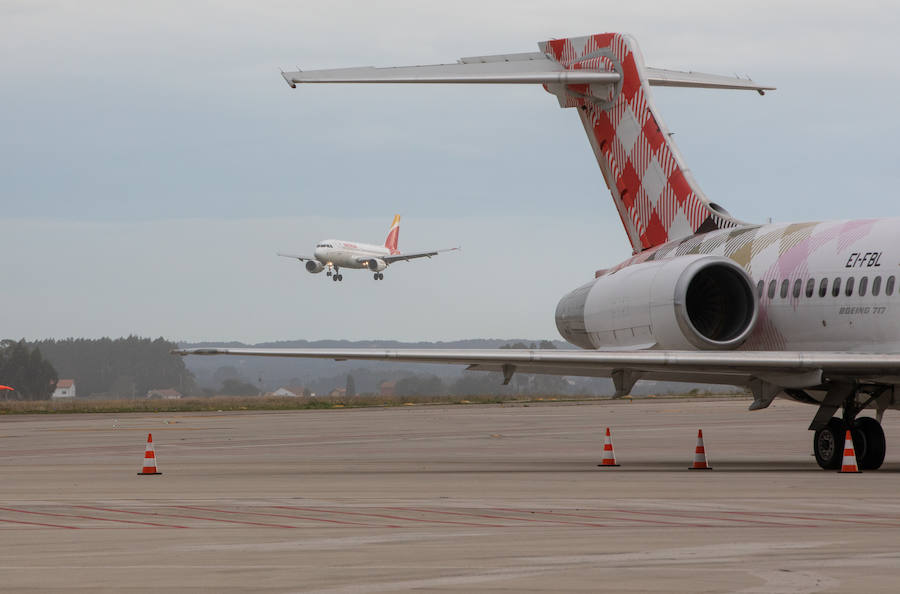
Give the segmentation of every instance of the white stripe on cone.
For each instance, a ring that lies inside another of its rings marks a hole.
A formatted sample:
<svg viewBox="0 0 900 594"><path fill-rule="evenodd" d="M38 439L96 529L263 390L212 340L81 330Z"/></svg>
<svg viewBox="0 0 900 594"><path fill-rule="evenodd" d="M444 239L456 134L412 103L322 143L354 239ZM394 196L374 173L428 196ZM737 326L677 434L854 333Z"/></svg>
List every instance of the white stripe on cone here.
<svg viewBox="0 0 900 594"><path fill-rule="evenodd" d="M603 455L600 467L613 467L620 466L616 461L612 443L610 429L606 427L606 433L605 438Z"/></svg>
<svg viewBox="0 0 900 594"><path fill-rule="evenodd" d="M845 438L842 463L839 473L860 473L857 462L851 434L850 430L847 430Z"/></svg>
<svg viewBox="0 0 900 594"><path fill-rule="evenodd" d="M162 474L158 469L156 461L154 448L152 440L152 434L148 434L148 440L146 444L142 469L139 475L153 475Z"/></svg>
<svg viewBox="0 0 900 594"><path fill-rule="evenodd" d="M712 468L708 462L705 450L702 433L702 428L698 432L697 442L695 447L695 451L692 466L688 469L698 469L711 470Z"/></svg>

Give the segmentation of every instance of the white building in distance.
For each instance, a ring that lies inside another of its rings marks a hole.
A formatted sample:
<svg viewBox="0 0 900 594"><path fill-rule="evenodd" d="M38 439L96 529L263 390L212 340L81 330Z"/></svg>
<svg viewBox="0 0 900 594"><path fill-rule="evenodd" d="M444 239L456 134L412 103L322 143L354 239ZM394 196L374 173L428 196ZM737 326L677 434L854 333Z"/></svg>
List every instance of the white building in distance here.
<svg viewBox="0 0 900 594"><path fill-rule="evenodd" d="M70 379L58 379L55 389L51 397L53 399L76 398L76 389L74 380Z"/></svg>

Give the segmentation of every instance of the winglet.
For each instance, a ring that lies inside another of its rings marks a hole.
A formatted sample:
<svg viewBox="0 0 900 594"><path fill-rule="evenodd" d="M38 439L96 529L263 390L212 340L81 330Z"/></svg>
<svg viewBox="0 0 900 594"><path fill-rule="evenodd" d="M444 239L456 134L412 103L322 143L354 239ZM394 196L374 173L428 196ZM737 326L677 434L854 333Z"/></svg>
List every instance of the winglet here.
<svg viewBox="0 0 900 594"><path fill-rule="evenodd" d="M296 85L288 74L282 70L281 69L281 74L284 79L291 88L294 89L296 88Z"/></svg>

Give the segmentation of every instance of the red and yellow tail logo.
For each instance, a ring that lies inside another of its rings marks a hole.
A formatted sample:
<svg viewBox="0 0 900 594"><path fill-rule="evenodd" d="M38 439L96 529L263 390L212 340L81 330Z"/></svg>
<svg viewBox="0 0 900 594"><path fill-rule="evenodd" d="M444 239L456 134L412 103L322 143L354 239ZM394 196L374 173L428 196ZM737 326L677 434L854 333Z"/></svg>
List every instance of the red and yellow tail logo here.
<svg viewBox="0 0 900 594"><path fill-rule="evenodd" d="M399 227L401 216L399 215L395 215L385 242L385 247L390 250L391 254L395 254L399 253L398 247L399 231Z"/></svg>

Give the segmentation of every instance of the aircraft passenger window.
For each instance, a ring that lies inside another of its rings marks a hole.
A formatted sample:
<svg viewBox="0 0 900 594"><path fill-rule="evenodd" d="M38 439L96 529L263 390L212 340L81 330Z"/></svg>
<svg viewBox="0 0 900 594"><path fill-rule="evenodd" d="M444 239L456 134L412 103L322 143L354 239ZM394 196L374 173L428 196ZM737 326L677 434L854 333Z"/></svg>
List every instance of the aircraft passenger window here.
<svg viewBox="0 0 900 594"><path fill-rule="evenodd" d="M789 288L789 280L785 278L782 282L780 293L781 298L785 298L788 296Z"/></svg>
<svg viewBox="0 0 900 594"><path fill-rule="evenodd" d="M773 299L775 297L776 289L776 282L775 280L771 280L769 284L768 291L768 295L769 299Z"/></svg>
<svg viewBox="0 0 900 594"><path fill-rule="evenodd" d="M895 276L890 276L887 280L885 288L885 295L889 296L893 294L895 282Z"/></svg>
<svg viewBox="0 0 900 594"><path fill-rule="evenodd" d="M878 276L873 279L872 285L872 289L871 294L876 297L880 295L881 284L882 282L882 277Z"/></svg>
<svg viewBox="0 0 900 594"><path fill-rule="evenodd" d="M807 298L813 297L815 289L815 280L811 277L807 282L806 289L805 293Z"/></svg>
<svg viewBox="0 0 900 594"><path fill-rule="evenodd" d="M838 297L840 293L841 285L841 279L840 277L836 277L833 284L832 291L832 296L834 297Z"/></svg>
<svg viewBox="0 0 900 594"><path fill-rule="evenodd" d="M845 287L845 294L848 298L853 295L854 283L854 277L848 277Z"/></svg>
<svg viewBox="0 0 900 594"><path fill-rule="evenodd" d="M867 292L868 282L868 277L864 277L860 279L858 289L858 293L861 297L865 296Z"/></svg>
<svg viewBox="0 0 900 594"><path fill-rule="evenodd" d="M819 296L820 298L824 298L826 296L827 292L828 284L828 280L827 278L823 278L820 283L819 290Z"/></svg>
<svg viewBox="0 0 900 594"><path fill-rule="evenodd" d="M758 297L761 299L763 297L764 289L764 282L765 281L761 280L758 282L757 289Z"/></svg>
<svg viewBox="0 0 900 594"><path fill-rule="evenodd" d="M802 286L802 282L799 278L795 280L793 290L793 296L795 299L800 297L801 293Z"/></svg>

